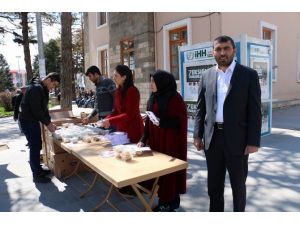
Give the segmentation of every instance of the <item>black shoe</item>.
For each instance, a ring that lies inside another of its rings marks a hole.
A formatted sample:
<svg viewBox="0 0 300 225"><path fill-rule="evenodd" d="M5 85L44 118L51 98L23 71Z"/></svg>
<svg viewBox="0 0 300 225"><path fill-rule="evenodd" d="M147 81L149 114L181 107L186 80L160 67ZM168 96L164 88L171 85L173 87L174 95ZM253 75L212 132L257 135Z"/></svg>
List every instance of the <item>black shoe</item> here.
<svg viewBox="0 0 300 225"><path fill-rule="evenodd" d="M50 183L51 181L51 179L41 174L33 177L33 182L36 183Z"/></svg>
<svg viewBox="0 0 300 225"><path fill-rule="evenodd" d="M135 192L130 186L126 186L126 187L121 188L120 187L119 192L126 197L132 197L130 198L136 197L136 193Z"/></svg>

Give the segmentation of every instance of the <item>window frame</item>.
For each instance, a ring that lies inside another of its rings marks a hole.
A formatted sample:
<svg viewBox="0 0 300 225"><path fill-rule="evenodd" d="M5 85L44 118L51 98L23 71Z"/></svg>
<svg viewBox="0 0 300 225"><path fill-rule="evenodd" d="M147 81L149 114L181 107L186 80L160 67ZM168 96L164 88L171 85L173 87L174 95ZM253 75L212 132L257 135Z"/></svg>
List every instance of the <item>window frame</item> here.
<svg viewBox="0 0 300 225"><path fill-rule="evenodd" d="M104 77L108 78L109 76L110 71L109 58L109 45L107 44L105 45L103 45L97 48L97 65L99 69L100 67L100 70L101 74L105 76ZM106 51L107 53L106 58L106 62L107 64L106 65L107 73L108 74L103 74L102 67L103 67L102 64L103 61L101 53L102 51Z"/></svg>
<svg viewBox="0 0 300 225"><path fill-rule="evenodd" d="M192 20L191 18L187 18L176 22L170 23L166 25L163 26L163 66L164 70L170 71L170 55L169 36L169 31L178 28L185 26L187 26L187 45L191 45L192 43ZM181 75L179 70L179 80L176 80L177 84L179 82L181 78L180 77Z"/></svg>
<svg viewBox="0 0 300 225"><path fill-rule="evenodd" d="M272 82L277 82L278 78L278 64L277 57L278 53L277 46L278 39L277 38L278 31L277 30L277 26L273 24L268 23L264 21L260 21L260 38L263 39L263 29L265 28L272 31L272 41L271 39L272 47L272 71L273 73Z"/></svg>
<svg viewBox="0 0 300 225"><path fill-rule="evenodd" d="M184 43L184 41L187 45L187 39L183 41L182 42L181 35L182 34L181 32L185 30L187 33L187 26L184 26L170 30L169 31L169 57L170 71L173 75L172 70L172 68L176 66L173 66L173 56L175 56L172 51L172 47L177 44L180 43ZM170 33L174 33L177 32L179 33L179 40L173 41L171 40L172 34ZM179 69L179 65L178 66L178 79L175 77L176 80L179 80L180 78ZM178 65L179 63L179 56L177 53L177 59Z"/></svg>
<svg viewBox="0 0 300 225"><path fill-rule="evenodd" d="M107 19L108 20L107 12L96 12L96 29L99 29L104 27L107 26L107 21L108 23ZM105 23L99 25L98 23L99 19L99 15L102 13L105 13Z"/></svg>
<svg viewBox="0 0 300 225"><path fill-rule="evenodd" d="M134 57L133 56L134 62L134 66L136 63L135 56L134 39L134 38L130 37L132 38L127 38L121 39L120 44L120 60L122 64L124 64L124 60L125 56L124 58L125 54L128 58L128 64L127 66L133 71L135 70L135 66L134 69L131 69L130 66L131 65L130 62L131 62L130 59L130 53L132 53L133 51ZM132 40L133 44L133 48L129 48L125 50L124 49L124 42L127 42L125 41L131 42Z"/></svg>

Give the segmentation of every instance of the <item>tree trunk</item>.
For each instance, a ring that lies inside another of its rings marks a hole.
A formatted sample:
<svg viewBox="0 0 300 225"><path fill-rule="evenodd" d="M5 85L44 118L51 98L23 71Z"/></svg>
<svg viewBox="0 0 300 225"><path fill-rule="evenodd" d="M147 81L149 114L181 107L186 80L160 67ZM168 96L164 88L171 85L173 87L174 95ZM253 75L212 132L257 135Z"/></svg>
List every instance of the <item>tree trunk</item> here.
<svg viewBox="0 0 300 225"><path fill-rule="evenodd" d="M72 100L73 92L72 87L73 73L74 69L73 69L72 46L72 29L71 31L72 23L72 14L69 12L62 12L61 15L61 51L62 69L60 90L61 92L61 98L60 102L62 110L63 109L72 109Z"/></svg>
<svg viewBox="0 0 300 225"><path fill-rule="evenodd" d="M27 76L27 82L31 80L33 76L32 68L31 63L31 58L29 46L28 27L28 12L21 12L21 20L22 30L23 40L24 58L25 64Z"/></svg>
<svg viewBox="0 0 300 225"><path fill-rule="evenodd" d="M85 70L84 72L85 68L85 48L84 44L85 46L84 33L84 17L83 19L84 15L84 12L82 12L81 15L81 30L82 34L81 32L82 38L82 48L83 64L83 71L82 71L84 74Z"/></svg>

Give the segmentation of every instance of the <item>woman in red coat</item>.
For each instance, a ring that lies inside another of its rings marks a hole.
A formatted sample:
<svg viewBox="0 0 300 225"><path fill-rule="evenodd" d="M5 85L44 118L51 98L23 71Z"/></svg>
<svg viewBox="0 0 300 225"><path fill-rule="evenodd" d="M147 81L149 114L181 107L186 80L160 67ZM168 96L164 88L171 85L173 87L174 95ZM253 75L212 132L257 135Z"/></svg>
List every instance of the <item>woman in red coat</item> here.
<svg viewBox="0 0 300 225"><path fill-rule="evenodd" d="M165 71L157 70L151 77L151 81L150 86L152 90L152 93L148 101L147 110L153 112L159 119L159 123L154 123L147 117L145 124L144 134L137 146L144 146L148 144L151 149L185 161L187 160L187 113L186 106L180 94L176 91L177 86L173 75ZM175 211L180 205L180 194L186 193L186 170L181 171L164 176L159 179L159 188L158 192L159 202L158 206L153 209L155 211Z"/></svg>
<svg viewBox="0 0 300 225"><path fill-rule="evenodd" d="M113 78L117 86L117 89L115 93L114 108L113 112L105 118L102 122L102 126L106 128L110 127L112 124L116 129L118 131L126 132L131 143L137 143L140 139L143 133L144 127L139 108L140 99L140 95L138 89L134 86L133 81L133 76L131 71L128 66L124 65L118 65L115 69L114 73Z"/></svg>

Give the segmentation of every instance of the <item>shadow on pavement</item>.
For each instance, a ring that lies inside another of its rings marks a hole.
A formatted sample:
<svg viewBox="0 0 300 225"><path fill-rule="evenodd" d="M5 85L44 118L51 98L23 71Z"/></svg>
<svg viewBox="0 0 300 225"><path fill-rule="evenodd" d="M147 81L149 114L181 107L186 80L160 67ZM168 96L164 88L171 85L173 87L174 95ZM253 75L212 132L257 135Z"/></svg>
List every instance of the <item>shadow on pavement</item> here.
<svg viewBox="0 0 300 225"><path fill-rule="evenodd" d="M6 181L7 179L18 178L15 174L11 172L7 169L8 165L9 164L2 164L4 165L0 165L0 200L1 198L0 211L3 212L7 212L11 211L11 207L12 205L10 197L8 190L8 187Z"/></svg>

